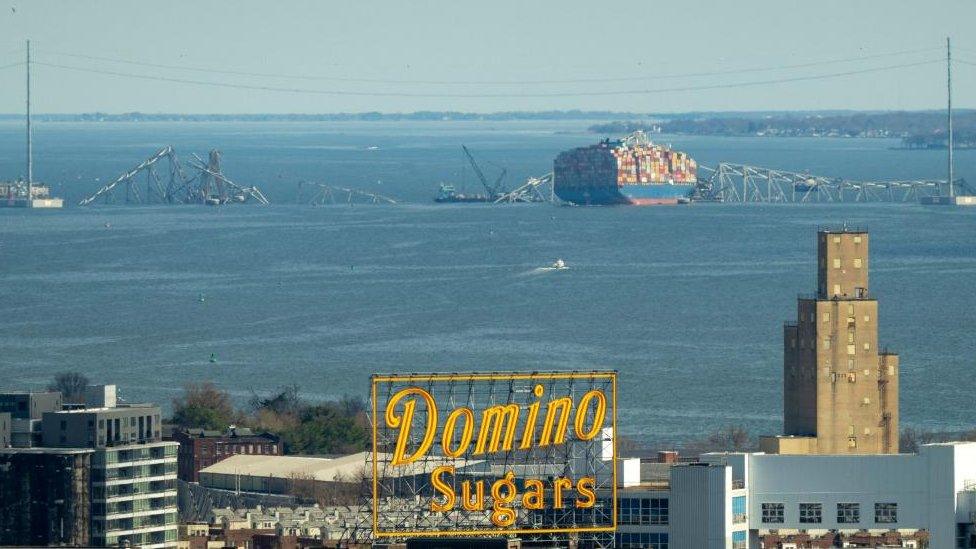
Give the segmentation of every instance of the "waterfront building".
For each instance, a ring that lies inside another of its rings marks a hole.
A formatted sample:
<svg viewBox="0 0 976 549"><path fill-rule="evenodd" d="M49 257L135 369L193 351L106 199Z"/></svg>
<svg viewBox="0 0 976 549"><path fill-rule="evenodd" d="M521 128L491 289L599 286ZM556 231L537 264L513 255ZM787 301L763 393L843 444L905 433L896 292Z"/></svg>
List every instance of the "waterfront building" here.
<svg viewBox="0 0 976 549"><path fill-rule="evenodd" d="M178 466L178 478L186 482L199 482L199 471L234 455L281 455L283 451L283 443L279 437L269 433L253 433L251 429L232 426L227 431L196 429L176 429L168 438L179 443Z"/></svg>
<svg viewBox="0 0 976 549"><path fill-rule="evenodd" d="M0 453L0 546L17 545L46 546L56 545L91 546L90 529L91 520L90 489L91 460L94 451L90 449L22 448L1 448Z"/></svg>
<svg viewBox="0 0 976 549"><path fill-rule="evenodd" d="M24 448L41 445L41 420L43 413L51 411L60 411L63 405L61 392L44 392L11 392L0 394L0 413L10 414L10 436L9 441L11 446Z"/></svg>
<svg viewBox="0 0 976 549"><path fill-rule="evenodd" d="M870 292L868 283L869 235L865 230L840 229L818 231L818 289L816 294L798 297L797 321L788 323L784 327L784 436L762 438L761 449L768 453L797 454L864 454L897 453L899 448L899 356L880 347L878 339L878 302Z"/></svg>
<svg viewBox="0 0 976 549"><path fill-rule="evenodd" d="M61 516L77 522L84 515L86 541L78 544L90 546L118 546L122 544L150 548L175 547L177 535L176 478L177 443L162 441L160 433L160 408L152 404L118 404L114 385L89 386L84 405L40 412L40 420L34 418L41 408L52 408L54 402L60 403L60 397L16 396L5 395L3 401L23 415L30 414L28 421L39 422L39 441L34 437L28 439L33 445L29 448L12 448L4 451L3 458L11 467L0 470L0 484L7 487L0 500L6 508L34 506L24 512L30 526L13 532L9 536L27 536L8 539L9 544L37 544L32 540L47 539L68 543L60 528ZM56 503L50 513L43 512L42 505L32 505L31 494L36 489L53 495L39 499ZM43 472L65 467L68 459L73 470L79 470L70 478ZM52 536L49 524L53 519L59 522L58 536ZM18 484L18 471L34 471L25 477L27 484ZM69 502L73 512L56 510ZM58 491L59 484L71 497L65 498ZM32 426L29 432L36 433L37 429ZM70 534L74 540L81 534Z"/></svg>
<svg viewBox="0 0 976 549"><path fill-rule="evenodd" d="M200 485L209 489L266 494L289 495L301 494L313 498L317 494L328 494L336 497L349 493L358 498L361 484L365 474L369 452L362 452L334 458L305 456L243 455L231 456L200 471Z"/></svg>
<svg viewBox="0 0 976 549"><path fill-rule="evenodd" d="M754 549L762 547L820 547L849 546L859 540L876 545L910 547L976 547L976 442L925 444L917 454L836 455L774 455L759 453L704 453L699 463L671 465L667 481L641 479L636 467L622 467L618 490L618 522L616 548L687 549ZM641 471L653 464L642 463Z"/></svg>

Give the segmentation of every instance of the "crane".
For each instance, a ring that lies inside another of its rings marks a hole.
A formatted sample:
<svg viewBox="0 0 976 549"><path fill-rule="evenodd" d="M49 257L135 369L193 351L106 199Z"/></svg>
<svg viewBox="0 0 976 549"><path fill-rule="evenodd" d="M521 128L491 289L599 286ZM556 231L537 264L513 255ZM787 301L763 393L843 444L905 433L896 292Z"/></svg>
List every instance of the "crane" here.
<svg viewBox="0 0 976 549"><path fill-rule="evenodd" d="M507 173L507 169L503 168L500 174L492 186L490 185L485 175L480 168L467 147L462 144L462 148L476 175L485 189L488 199L493 200L502 194L500 190L502 181Z"/></svg>

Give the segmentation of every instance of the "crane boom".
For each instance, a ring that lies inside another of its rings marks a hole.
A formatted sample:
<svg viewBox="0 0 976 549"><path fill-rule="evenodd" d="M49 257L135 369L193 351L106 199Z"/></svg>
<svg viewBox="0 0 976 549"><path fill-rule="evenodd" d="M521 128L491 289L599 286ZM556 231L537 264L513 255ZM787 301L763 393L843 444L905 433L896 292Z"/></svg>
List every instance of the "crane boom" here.
<svg viewBox="0 0 976 549"><path fill-rule="evenodd" d="M465 145L461 146L476 175L484 187L489 198L493 197L497 194L496 190L489 185L486 177Z"/></svg>

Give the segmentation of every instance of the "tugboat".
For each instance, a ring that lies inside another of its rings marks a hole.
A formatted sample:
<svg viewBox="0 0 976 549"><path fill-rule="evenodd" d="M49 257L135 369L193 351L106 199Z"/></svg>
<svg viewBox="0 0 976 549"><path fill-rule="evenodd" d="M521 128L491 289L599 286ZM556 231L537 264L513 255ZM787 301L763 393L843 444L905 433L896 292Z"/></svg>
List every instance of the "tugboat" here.
<svg viewBox="0 0 976 549"><path fill-rule="evenodd" d="M441 184L437 197L435 198L435 202L440 203L459 203L488 202L492 201L488 196L481 194L465 194L457 192L455 185L445 184Z"/></svg>

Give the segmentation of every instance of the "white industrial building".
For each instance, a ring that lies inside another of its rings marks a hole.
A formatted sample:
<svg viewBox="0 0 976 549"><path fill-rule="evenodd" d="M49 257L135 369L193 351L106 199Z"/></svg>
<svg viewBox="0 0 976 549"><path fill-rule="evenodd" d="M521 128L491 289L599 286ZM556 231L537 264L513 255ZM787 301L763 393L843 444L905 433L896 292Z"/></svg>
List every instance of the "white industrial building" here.
<svg viewBox="0 0 976 549"><path fill-rule="evenodd" d="M924 546L941 549L976 547L976 443L945 443L924 445L918 454L836 456L832 455L779 455L756 453L704 454L700 463L671 465L662 470L662 464L622 460L619 478L617 548L638 547L655 549L760 548L760 537L773 535L782 540L797 536L815 538L837 534L842 538L878 539L886 533L902 547ZM795 547L803 543L785 541L781 547ZM659 471L656 479L647 472L654 467Z"/></svg>

